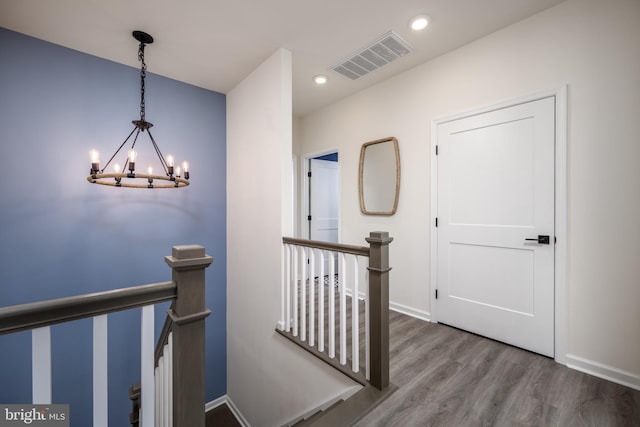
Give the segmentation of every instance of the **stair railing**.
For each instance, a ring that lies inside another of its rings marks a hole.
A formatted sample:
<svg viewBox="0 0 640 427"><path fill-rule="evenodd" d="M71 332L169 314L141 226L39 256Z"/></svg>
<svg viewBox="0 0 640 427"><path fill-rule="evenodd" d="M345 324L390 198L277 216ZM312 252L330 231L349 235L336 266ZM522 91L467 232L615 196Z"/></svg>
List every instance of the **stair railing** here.
<svg viewBox="0 0 640 427"><path fill-rule="evenodd" d="M0 308L0 335L32 329L32 400L34 404L52 404L51 375L51 325L87 318L93 318L93 427L108 427L108 404L107 321L109 313L142 307L141 344L140 426L145 427L155 427L156 405L165 406L171 403L172 423L164 424L179 427L205 427L205 376L204 367L205 345L204 320L211 312L204 307L204 271L212 262L212 258L206 254L203 247L196 245L173 246L171 256L166 256L165 261L172 269L172 280L165 282ZM170 399L159 402L155 401L154 356L154 304L173 300L173 304L167 315L171 318L172 364Z"/></svg>
<svg viewBox="0 0 640 427"><path fill-rule="evenodd" d="M389 270L389 245L393 239L385 232L371 232L367 239L370 247L364 247L283 237L283 282L281 292L281 316L276 331L282 335L359 383L383 390L389 386ZM368 258L367 281L360 277L360 262L361 258Z"/></svg>

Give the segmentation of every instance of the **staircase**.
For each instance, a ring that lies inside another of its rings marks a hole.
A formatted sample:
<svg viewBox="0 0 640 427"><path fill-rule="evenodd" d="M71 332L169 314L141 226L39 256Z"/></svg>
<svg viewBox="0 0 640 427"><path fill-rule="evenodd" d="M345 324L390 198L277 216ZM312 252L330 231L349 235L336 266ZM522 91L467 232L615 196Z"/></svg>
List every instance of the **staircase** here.
<svg viewBox="0 0 640 427"><path fill-rule="evenodd" d="M163 282L0 308L0 335L31 330L32 338L32 404L52 404L51 326L82 319L93 319L93 427L108 427L108 345L107 318L111 313L137 308L141 308L141 381L129 390L133 408L129 418L133 427L173 426L178 427L205 427L204 401L205 391L204 341L204 320L211 312L204 307L204 271L213 261L202 246L194 245L173 246L171 256L165 256L165 262L172 268L172 281ZM154 375L154 314L154 303L173 301L168 313L170 328L168 341L174 344L166 347L163 331L160 345L173 362L165 377L171 377L161 389ZM165 408L170 408L170 417L161 418ZM164 399L158 401L159 393Z"/></svg>

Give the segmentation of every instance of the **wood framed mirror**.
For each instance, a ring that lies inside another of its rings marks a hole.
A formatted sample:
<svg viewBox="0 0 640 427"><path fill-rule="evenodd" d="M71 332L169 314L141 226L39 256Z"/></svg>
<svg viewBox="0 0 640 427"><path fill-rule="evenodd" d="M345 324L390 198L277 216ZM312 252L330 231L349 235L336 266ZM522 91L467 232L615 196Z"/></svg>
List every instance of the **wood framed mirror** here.
<svg viewBox="0 0 640 427"><path fill-rule="evenodd" d="M368 215L384 215L389 216L395 214L398 204L401 172L398 142L395 137L389 137L362 144L359 163L359 196L361 213Z"/></svg>

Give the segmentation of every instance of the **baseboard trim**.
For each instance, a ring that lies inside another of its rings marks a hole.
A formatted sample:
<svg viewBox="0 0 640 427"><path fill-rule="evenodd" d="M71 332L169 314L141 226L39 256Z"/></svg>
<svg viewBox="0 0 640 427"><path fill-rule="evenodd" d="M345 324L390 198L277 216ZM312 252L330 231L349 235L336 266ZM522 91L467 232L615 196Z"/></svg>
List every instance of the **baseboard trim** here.
<svg viewBox="0 0 640 427"><path fill-rule="evenodd" d="M420 310L401 304L389 301L389 309L395 311L425 321L430 322L430 313L426 311Z"/></svg>
<svg viewBox="0 0 640 427"><path fill-rule="evenodd" d="M575 355L567 354L566 359L566 366L570 368L610 381L632 388L636 390L640 390L640 375L586 359Z"/></svg>
<svg viewBox="0 0 640 427"><path fill-rule="evenodd" d="M236 418L243 427L250 427L249 423L234 403L231 398L227 396L227 403L232 412Z"/></svg>
<svg viewBox="0 0 640 427"><path fill-rule="evenodd" d="M360 384L355 385L348 390L344 392L338 394L331 398L327 400L323 403L298 415L288 422L281 427L293 425L298 422L309 417L310 416L319 411L323 411L330 407L335 403L342 400L346 400L352 396L359 391L364 388Z"/></svg>
<svg viewBox="0 0 640 427"><path fill-rule="evenodd" d="M250 427L250 425L228 395L224 395L216 399L205 404L205 413L223 404L227 405L238 422L244 427Z"/></svg>
<svg viewBox="0 0 640 427"><path fill-rule="evenodd" d="M205 406L205 412L208 412L213 409L227 402L227 396L225 395L206 403Z"/></svg>

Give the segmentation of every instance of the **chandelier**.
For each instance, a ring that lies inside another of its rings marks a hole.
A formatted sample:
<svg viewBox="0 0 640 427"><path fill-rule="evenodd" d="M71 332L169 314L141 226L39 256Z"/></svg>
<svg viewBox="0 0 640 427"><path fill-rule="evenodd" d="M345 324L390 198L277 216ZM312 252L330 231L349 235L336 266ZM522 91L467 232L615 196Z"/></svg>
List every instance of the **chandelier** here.
<svg viewBox="0 0 640 427"><path fill-rule="evenodd" d="M186 161L180 166L174 167L174 158L170 154L165 159L150 131L153 124L145 120L145 89L146 65L144 59L144 49L147 44L153 43L153 38L147 33L140 31L135 31L131 34L139 43L138 58L141 63L140 76L140 119L132 121L134 128L124 141L100 170L100 156L96 150L91 150L91 169L87 181L97 184L119 187L142 188L177 188L189 186L189 166ZM136 162L138 154L135 148L140 134L147 133L163 170L165 174L153 174L153 168L149 166L146 173L136 173ZM122 166L114 160L130 140L132 140L131 147L127 151ZM105 171L113 161L113 172Z"/></svg>

